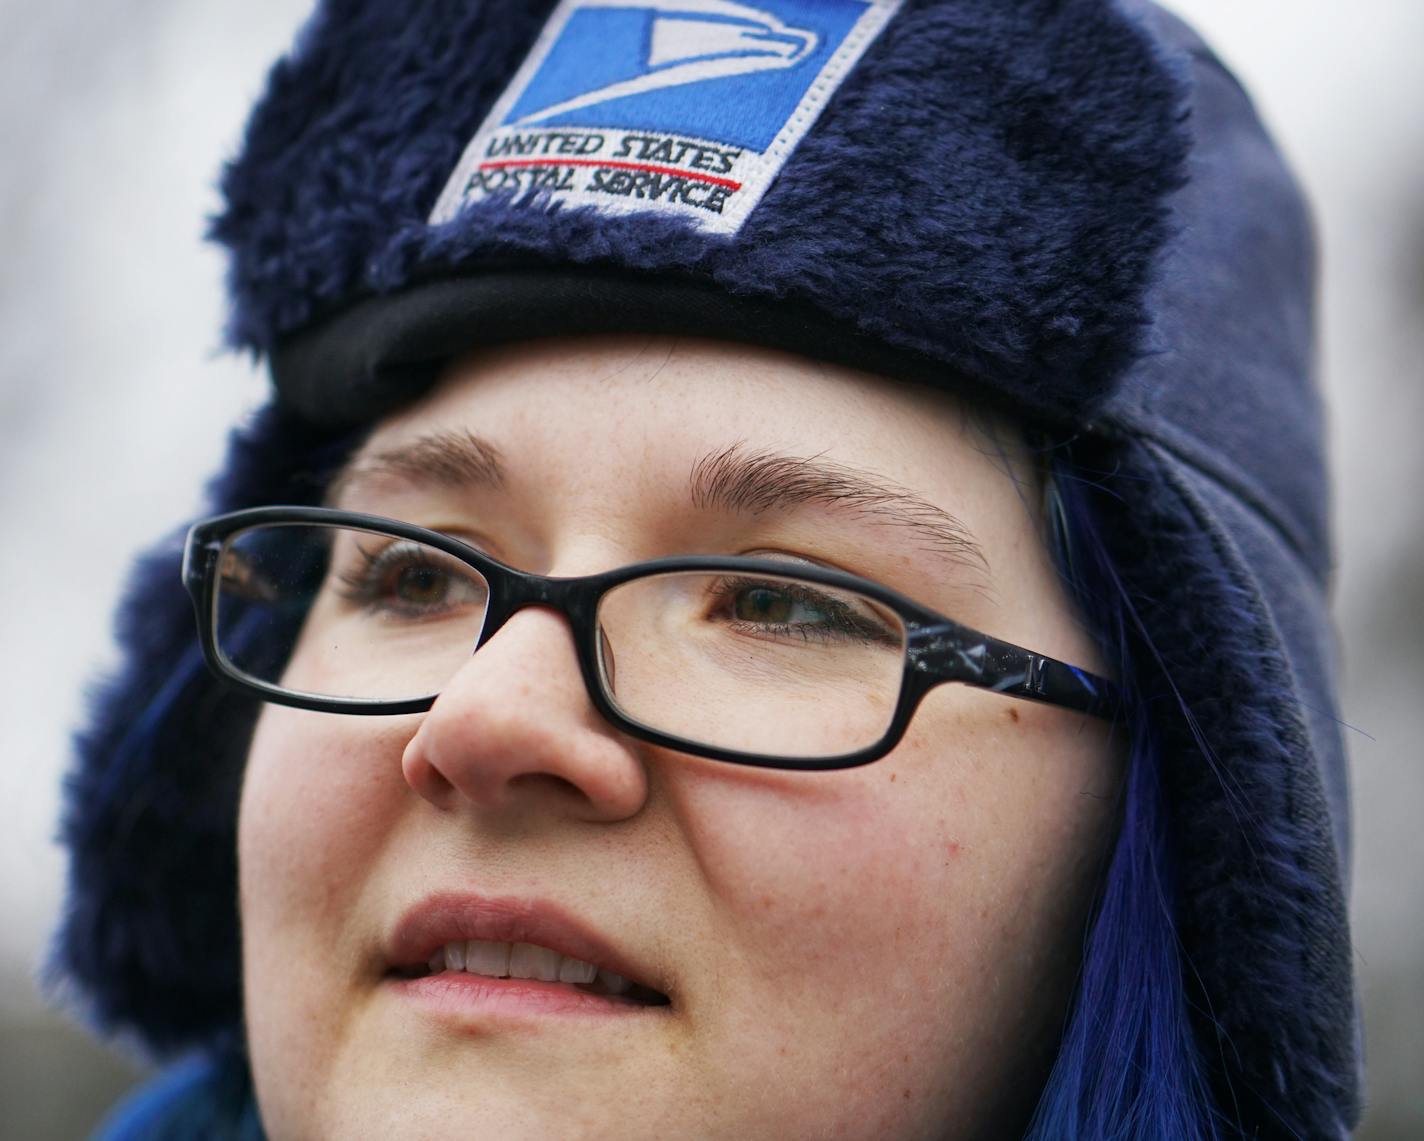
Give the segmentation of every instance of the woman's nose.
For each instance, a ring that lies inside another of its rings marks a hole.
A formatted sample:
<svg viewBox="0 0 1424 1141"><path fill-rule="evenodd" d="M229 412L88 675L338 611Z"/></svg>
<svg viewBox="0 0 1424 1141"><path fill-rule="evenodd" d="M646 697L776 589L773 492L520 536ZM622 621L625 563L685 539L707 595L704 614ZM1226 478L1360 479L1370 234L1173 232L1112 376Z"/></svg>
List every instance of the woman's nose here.
<svg viewBox="0 0 1424 1141"><path fill-rule="evenodd" d="M631 817L642 808L648 793L647 773L632 741L612 729L591 704L578 665L571 631L563 616L532 606L515 614L468 660L445 687L405 749L401 763L405 780L416 792L439 807L450 807L461 799L486 810L553 810L580 819L611 822Z"/></svg>

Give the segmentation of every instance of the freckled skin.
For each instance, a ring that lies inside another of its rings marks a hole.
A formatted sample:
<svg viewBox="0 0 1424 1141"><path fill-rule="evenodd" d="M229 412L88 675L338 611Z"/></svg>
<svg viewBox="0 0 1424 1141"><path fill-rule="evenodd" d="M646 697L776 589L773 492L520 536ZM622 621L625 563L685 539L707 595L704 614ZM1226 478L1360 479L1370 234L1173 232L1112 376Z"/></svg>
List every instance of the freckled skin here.
<svg viewBox="0 0 1424 1141"><path fill-rule="evenodd" d="M1119 763L1103 726L1071 713L951 686L930 694L897 751L875 765L836 773L776 773L690 758L621 737L589 705L562 618L534 608L516 615L448 684L430 714L390 718L340 717L268 706L254 736L241 808L239 854L247 1025L262 1116L272 1138L778 1138L914 1139L1011 1137L1032 1106L1072 979L1090 892L1111 834ZM579 575L667 553L781 551L820 559L879 580L987 632L1091 669L1102 669L1061 591L1023 498L963 409L943 396L769 351L697 341L620 337L521 345L459 361L432 395L379 425L367 448L388 448L431 429L473 429L498 444L512 472L507 490L427 505L411 493L352 506L382 514L468 513L493 534L505 561L546 574ZM406 907L437 890L539 897L563 904L670 983L671 1009L636 1019L450 1029L393 1000L381 981L380 946ZM834 459L910 488L960 517L986 550L990 575L926 574L902 537L870 542L813 513L721 520L690 517L682 489L695 458L742 439L749 447ZM1001 441L1024 473L1022 450L1005 431Z"/></svg>

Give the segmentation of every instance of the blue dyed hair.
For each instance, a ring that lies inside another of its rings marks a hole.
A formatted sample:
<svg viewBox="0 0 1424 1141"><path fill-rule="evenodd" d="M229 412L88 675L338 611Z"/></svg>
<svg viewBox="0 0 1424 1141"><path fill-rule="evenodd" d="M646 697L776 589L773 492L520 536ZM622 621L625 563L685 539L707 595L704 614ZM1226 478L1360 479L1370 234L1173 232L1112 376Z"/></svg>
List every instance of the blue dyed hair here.
<svg viewBox="0 0 1424 1141"><path fill-rule="evenodd" d="M1063 577L1103 655L1117 674L1123 697L1121 720L1129 741L1119 834L1099 891L1095 915L1087 933L1082 966L1059 1051L1025 1141L1154 1141L1161 1138L1210 1141L1221 1137L1191 1021L1183 961L1175 924L1176 904L1167 815L1160 778L1161 744L1151 713L1154 703L1170 698L1151 683L1150 663L1157 655L1142 634L1133 603L1110 557L1094 497L1110 493L1059 457L1049 459L1046 497L1050 544Z"/></svg>

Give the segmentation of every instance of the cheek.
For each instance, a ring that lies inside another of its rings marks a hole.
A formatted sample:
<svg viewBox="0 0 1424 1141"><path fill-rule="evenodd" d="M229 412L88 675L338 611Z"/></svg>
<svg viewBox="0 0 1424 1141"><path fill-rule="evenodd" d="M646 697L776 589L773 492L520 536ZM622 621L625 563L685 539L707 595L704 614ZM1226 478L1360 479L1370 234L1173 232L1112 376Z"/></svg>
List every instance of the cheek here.
<svg viewBox="0 0 1424 1141"><path fill-rule="evenodd" d="M399 751L412 726L371 726L366 719L267 707L260 718L249 754L239 816L238 853L245 1014L253 1068L264 1110L284 1117L302 1089L312 1089L342 1037L341 1022L356 1012L343 988L360 975L347 963L333 963L334 950L361 946L347 927L359 910L359 897L381 852L400 793Z"/></svg>
<svg viewBox="0 0 1424 1141"><path fill-rule="evenodd" d="M244 925L262 915L295 933L314 928L339 909L343 897L363 881L362 868L376 858L378 850L371 840L380 835L391 804L390 793L399 783L399 744L372 733L362 718L334 716L269 706L260 720L250 750L239 818L239 861Z"/></svg>
<svg viewBox="0 0 1424 1141"><path fill-rule="evenodd" d="M863 769L820 775L788 774L754 785L731 778L705 780L683 798L683 815L715 900L739 978L751 980L733 1034L784 1056L798 1056L813 1042L822 1078L832 1073L842 1096L866 1112L902 1114L894 1128L904 1132L907 1120L968 1122L1000 1111L983 1103L982 1090L1004 1088L1010 1075L1037 1061L1037 1044L1060 1014L1076 965L1076 952L1098 862L1112 826L1112 753L1097 726L1082 732L1074 717L1027 709L1011 720L1004 700L987 697L949 715L927 701L912 733L893 755ZM886 1103L890 1085L902 1095Z"/></svg>
<svg viewBox="0 0 1424 1141"><path fill-rule="evenodd" d="M1043 895L1033 884L1060 885L1081 878L1102 852L1113 814L1117 762L1104 732L1070 715L1030 708L1009 719L1003 712L1008 700L988 697L984 716L943 715L927 701L911 733L893 754L866 768L823 774L775 774L751 780L717 772L682 793L685 824L721 903L773 936L805 942L808 931L839 926L842 916L873 934L863 940L846 930L844 949L903 937L921 947L927 934L979 930L1002 913L1005 927L1017 925L1011 916Z"/></svg>

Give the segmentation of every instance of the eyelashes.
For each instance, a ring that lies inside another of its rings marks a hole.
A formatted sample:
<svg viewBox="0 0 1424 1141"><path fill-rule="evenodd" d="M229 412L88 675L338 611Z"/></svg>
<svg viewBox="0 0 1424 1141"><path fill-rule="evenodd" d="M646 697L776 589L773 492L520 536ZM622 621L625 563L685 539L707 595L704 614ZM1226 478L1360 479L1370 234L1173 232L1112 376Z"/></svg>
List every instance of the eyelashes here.
<svg viewBox="0 0 1424 1141"><path fill-rule="evenodd" d="M425 618L487 604L488 589L482 578L470 567L445 553L415 542L397 540L375 551L354 543L358 565L336 573L337 592L344 601L368 612L407 618Z"/></svg>

